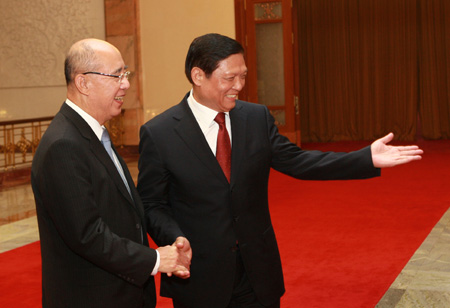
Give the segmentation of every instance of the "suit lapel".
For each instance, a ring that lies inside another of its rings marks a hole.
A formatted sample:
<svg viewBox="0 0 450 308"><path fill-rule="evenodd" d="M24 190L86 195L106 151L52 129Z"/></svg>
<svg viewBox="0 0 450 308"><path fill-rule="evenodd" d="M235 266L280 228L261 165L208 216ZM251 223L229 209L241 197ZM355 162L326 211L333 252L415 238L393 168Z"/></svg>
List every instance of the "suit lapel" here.
<svg viewBox="0 0 450 308"><path fill-rule="evenodd" d="M241 170L240 166L242 162L243 158L246 140L247 134L246 130L247 128L246 121L247 123L247 116L242 110L242 105L237 100L235 108L230 111L230 116L232 136L232 150L231 173L231 179L230 184L232 188L238 176L239 171Z"/></svg>
<svg viewBox="0 0 450 308"><path fill-rule="evenodd" d="M134 203L113 161L104 148L100 141L93 137L90 141L91 149L93 153L101 162L105 167L111 178L117 187L120 192L129 202L134 208ZM120 157L112 144L113 150L118 158ZM122 168L125 174L126 167L121 163ZM130 185L128 178L127 180L129 187ZM119 158L119 162L121 161Z"/></svg>
<svg viewBox="0 0 450 308"><path fill-rule="evenodd" d="M105 167L112 180L115 184L120 192L125 196L131 205L135 208L134 203L124 183L121 178L117 169L114 163L90 127L82 117L75 111L66 104L63 104L61 111L79 130L81 135L89 141L91 151ZM119 156L115 150L113 144L112 146L114 151L116 152L116 156ZM122 163L122 167L125 173L125 168Z"/></svg>
<svg viewBox="0 0 450 308"><path fill-rule="evenodd" d="M187 103L187 95L184 100L180 104L180 112L174 115L174 120L179 122L174 128L176 132L185 143L204 165L209 169L217 176L223 178L224 181L228 182L216 158L212 152L205 138L203 133Z"/></svg>

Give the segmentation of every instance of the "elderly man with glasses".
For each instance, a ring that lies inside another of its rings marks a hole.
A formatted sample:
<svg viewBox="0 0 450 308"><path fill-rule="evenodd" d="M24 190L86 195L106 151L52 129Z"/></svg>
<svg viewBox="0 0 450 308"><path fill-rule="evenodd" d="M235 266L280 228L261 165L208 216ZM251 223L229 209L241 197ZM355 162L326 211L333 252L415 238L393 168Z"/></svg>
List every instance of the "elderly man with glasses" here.
<svg viewBox="0 0 450 308"><path fill-rule="evenodd" d="M103 123L120 114L124 97L130 85L128 79L129 73L117 48L102 40L86 39L76 43L70 48L65 63L65 74L67 85L67 98L45 133L36 152L32 167L32 186L35 197L41 244L42 266L42 307L156 307L156 297L153 276L158 272L173 273L182 278L188 278L191 252L188 240L179 236L173 244L153 250L149 246L143 206L127 167L112 145Z"/></svg>

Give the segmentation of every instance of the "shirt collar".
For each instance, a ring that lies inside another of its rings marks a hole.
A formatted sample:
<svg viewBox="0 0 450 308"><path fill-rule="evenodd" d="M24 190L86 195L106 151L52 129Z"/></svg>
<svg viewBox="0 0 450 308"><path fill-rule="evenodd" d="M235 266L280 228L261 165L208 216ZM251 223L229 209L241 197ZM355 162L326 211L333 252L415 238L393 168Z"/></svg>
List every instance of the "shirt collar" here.
<svg viewBox="0 0 450 308"><path fill-rule="evenodd" d="M100 141L101 137L105 128L105 127L99 124L99 122L86 112L77 105L68 99L66 99L65 103L81 116L84 119L94 132Z"/></svg>
<svg viewBox="0 0 450 308"><path fill-rule="evenodd" d="M197 121L202 128L204 127L207 128L212 126L216 123L215 122L214 120L218 113L218 112L210 108L203 105L196 101L193 95L193 91L191 88L190 94L187 100L188 104L192 111ZM229 112L225 112L226 115L229 116Z"/></svg>

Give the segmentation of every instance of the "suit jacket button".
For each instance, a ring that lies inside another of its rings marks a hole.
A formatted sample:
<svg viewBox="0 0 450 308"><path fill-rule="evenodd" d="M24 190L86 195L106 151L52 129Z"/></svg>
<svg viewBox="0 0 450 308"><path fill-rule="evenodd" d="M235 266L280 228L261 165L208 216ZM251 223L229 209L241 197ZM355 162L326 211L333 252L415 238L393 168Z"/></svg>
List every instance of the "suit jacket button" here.
<svg viewBox="0 0 450 308"><path fill-rule="evenodd" d="M140 229L140 224L138 222L136 225L137 230L138 229Z"/></svg>

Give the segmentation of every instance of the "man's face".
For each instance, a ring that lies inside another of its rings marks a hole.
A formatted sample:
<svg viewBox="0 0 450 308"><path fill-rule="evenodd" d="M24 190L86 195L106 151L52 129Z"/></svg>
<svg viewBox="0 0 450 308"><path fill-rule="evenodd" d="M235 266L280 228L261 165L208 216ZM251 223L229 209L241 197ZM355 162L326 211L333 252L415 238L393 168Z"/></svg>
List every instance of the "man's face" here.
<svg viewBox="0 0 450 308"><path fill-rule="evenodd" d="M120 83L118 78L93 74L88 74L92 87L89 97L89 108L94 118L102 124L121 113L121 108L123 104L123 99L130 84L127 78L122 78ZM102 64L98 70L98 72L115 75L120 75L125 72L125 67L124 62L120 54L117 50L112 49L110 50L102 50L97 52L99 59L101 59Z"/></svg>
<svg viewBox="0 0 450 308"><path fill-rule="evenodd" d="M247 68L242 54L234 54L219 62L219 65L209 78L203 75L203 77L199 83L194 87L194 98L200 103L218 112L227 112L235 107L235 102L239 93L245 85L245 80L247 73Z"/></svg>

